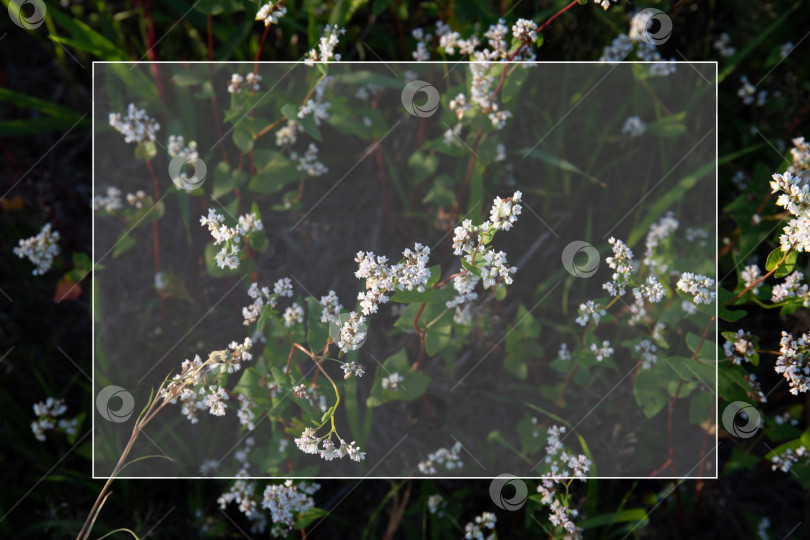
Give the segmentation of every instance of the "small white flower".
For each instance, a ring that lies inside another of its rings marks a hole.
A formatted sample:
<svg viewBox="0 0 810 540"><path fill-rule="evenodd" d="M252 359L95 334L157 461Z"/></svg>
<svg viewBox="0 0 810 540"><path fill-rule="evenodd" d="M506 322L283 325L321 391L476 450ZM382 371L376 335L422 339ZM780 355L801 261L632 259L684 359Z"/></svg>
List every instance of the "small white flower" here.
<svg viewBox="0 0 810 540"><path fill-rule="evenodd" d="M255 20L264 22L265 26L268 26L273 23L278 23L281 17L285 15L287 11L286 7L284 6L282 2L269 2L263 5L256 14Z"/></svg>
<svg viewBox="0 0 810 540"><path fill-rule="evenodd" d="M156 140L155 134L160 128L159 123L154 119L148 116L144 109L138 109L132 102L128 107L126 117L119 113L109 113L109 123L114 129L123 134L126 143L134 142L139 143Z"/></svg>
<svg viewBox="0 0 810 540"><path fill-rule="evenodd" d="M611 357L614 351L614 349L610 347L610 342L604 339L600 348L595 344L591 344L590 349L596 356L597 361L601 362L603 360Z"/></svg>
<svg viewBox="0 0 810 540"><path fill-rule="evenodd" d="M52 265L54 257L58 256L60 252L60 248L58 244L60 237L59 232L52 229L52 225L48 222L37 235L26 239L20 239L17 247L13 247L13 253L20 258L27 258L36 266L32 272L33 275L42 275L48 271Z"/></svg>
<svg viewBox="0 0 810 540"><path fill-rule="evenodd" d="M404 379L402 376L395 372L386 377L383 377L381 383L383 389L387 389L395 392L399 390Z"/></svg>
<svg viewBox="0 0 810 540"><path fill-rule="evenodd" d="M693 303L698 304L704 303L708 304L712 303L716 298L715 283L714 279L704 276L694 274L690 272L684 272L681 276L677 283L678 289L682 291L693 295Z"/></svg>
<svg viewBox="0 0 810 540"><path fill-rule="evenodd" d="M289 328L293 326L297 323L299 324L303 322L304 312L303 308L297 303L293 303L291 306L287 307L283 315L285 327Z"/></svg>
<svg viewBox="0 0 810 540"><path fill-rule="evenodd" d="M638 137L642 135L646 130L646 124L637 116L633 116L626 119L621 131L622 134L628 134L633 137Z"/></svg>

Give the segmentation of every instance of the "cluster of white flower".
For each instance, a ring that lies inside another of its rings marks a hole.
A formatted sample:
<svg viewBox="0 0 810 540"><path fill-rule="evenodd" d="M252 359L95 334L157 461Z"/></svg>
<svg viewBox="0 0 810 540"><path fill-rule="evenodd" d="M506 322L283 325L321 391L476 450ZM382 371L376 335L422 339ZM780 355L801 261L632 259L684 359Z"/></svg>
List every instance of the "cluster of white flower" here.
<svg viewBox="0 0 810 540"><path fill-rule="evenodd" d="M788 448L780 454L776 454L771 458L772 464L772 470L780 470L783 472L789 472L790 468L801 459L804 459L806 464L810 458L810 454L805 446L803 444L794 450L793 448Z"/></svg>
<svg viewBox="0 0 810 540"><path fill-rule="evenodd" d="M800 252L810 251L810 189L798 176L794 176L789 170L782 174L773 174L770 184L773 193L781 191L776 204L787 209L789 213L796 217L789 222L784 228L783 233L780 237L781 251L787 251L795 244L795 249Z"/></svg>
<svg viewBox="0 0 810 540"><path fill-rule="evenodd" d="M494 530L498 518L492 512L484 512L480 515L475 517L473 522L468 522L465 526L465 534L464 538L468 540L485 540L484 530ZM486 538L496 538L494 533Z"/></svg>
<svg viewBox="0 0 810 540"><path fill-rule="evenodd" d="M512 117L511 111L505 110L497 110L497 105L493 105L492 110L488 115L488 117L493 127L497 130L502 130L505 126L508 119Z"/></svg>
<svg viewBox="0 0 810 540"><path fill-rule="evenodd" d="M516 40L525 42L526 41L533 42L537 40L537 24L533 21L525 19L519 19L512 27L512 32L513 36Z"/></svg>
<svg viewBox="0 0 810 540"><path fill-rule="evenodd" d="M353 375L357 377L361 377L365 372L363 366L357 362L352 361L340 365L344 372L344 379L348 379Z"/></svg>
<svg viewBox="0 0 810 540"><path fill-rule="evenodd" d="M621 133L624 134L628 134L633 137L638 137L644 134L646 130L646 124L641 120L639 116L632 116L627 118L622 128Z"/></svg>
<svg viewBox="0 0 810 540"><path fill-rule="evenodd" d="M761 386L754 373L747 374L742 378L747 382L749 386L749 390L747 392L751 397L763 403L767 402L766 396L762 390Z"/></svg>
<svg viewBox="0 0 810 540"><path fill-rule="evenodd" d="M322 296L319 302L322 307L321 322L325 323L340 324L340 313L343 307L340 303L339 298L334 290L330 290L326 296Z"/></svg>
<svg viewBox="0 0 810 540"><path fill-rule="evenodd" d="M466 56L472 54L479 43L478 37L472 36L468 39L462 39L460 33L451 30L450 26L441 21L437 21L436 26L436 34L439 39L439 48L444 50L447 55L455 55L457 47L459 54Z"/></svg>
<svg viewBox="0 0 810 540"><path fill-rule="evenodd" d="M396 392L402 387L402 383L404 379L399 373L395 372L387 376L382 378L381 382L382 388Z"/></svg>
<svg viewBox="0 0 810 540"><path fill-rule="evenodd" d="M657 303L661 301L666 294L666 291L662 284L653 276L649 276L646 281L638 287L633 288L633 293L637 304L641 304L645 298L653 303Z"/></svg>
<svg viewBox="0 0 810 540"><path fill-rule="evenodd" d="M116 130L124 135L125 142L129 143L133 142L140 143L156 140L155 134L160 128L159 123L154 119L148 116L144 109L138 109L133 103L129 104L126 117L119 113L109 113L109 124Z"/></svg>
<svg viewBox="0 0 810 540"><path fill-rule="evenodd" d="M217 385L211 385L204 397L204 403L205 407L209 408L209 413L215 416L225 416L225 405L224 401L228 401L229 397L224 388Z"/></svg>
<svg viewBox="0 0 810 540"><path fill-rule="evenodd" d="M444 512L440 510L444 505L444 499L441 495L437 494L429 495L427 502L428 508L430 513L435 515L442 516Z"/></svg>
<svg viewBox="0 0 810 540"><path fill-rule="evenodd" d="M483 265L481 269L481 274L483 286L485 288L493 287L500 283L510 286L513 282L511 275L517 271L517 267L509 267L506 259L506 255L503 251L495 252L493 250L484 252L483 259Z"/></svg>
<svg viewBox="0 0 810 540"><path fill-rule="evenodd" d="M96 211L103 210L110 213L122 208L122 201L121 197L122 193L120 189L113 187L107 187L106 194L96 194L92 197L91 204L93 210Z"/></svg>
<svg viewBox="0 0 810 540"><path fill-rule="evenodd" d="M352 350L359 349L365 341L367 334L366 320L364 316L355 312L350 312L348 319L341 327L337 344L341 351L346 353Z"/></svg>
<svg viewBox="0 0 810 540"><path fill-rule="evenodd" d="M297 170L305 172L311 176L317 177L326 174L328 171L328 167L318 160L319 149L314 143L310 143L306 151L303 155L299 155L298 152L294 151L290 153L290 159L298 162L296 166Z"/></svg>
<svg viewBox="0 0 810 540"><path fill-rule="evenodd" d="M280 0L279 2L269 2L261 6L256 15L255 20L264 22L265 26L269 26L271 24L276 23L287 13L287 9Z"/></svg>
<svg viewBox="0 0 810 540"><path fill-rule="evenodd" d="M591 463L587 456L581 454L577 455L568 452L564 447L560 438L566 431L566 427L553 425L548 427L544 461L549 465L549 472L542 474L542 481L537 490L542 496L540 502L544 505L548 506L551 512L549 518L554 527L562 527L570 536L579 537L581 531L571 519L577 517L578 511L567 506L562 498L558 496L557 484L561 483L563 478L573 477L581 480L585 479L587 474L590 469Z"/></svg>
<svg viewBox="0 0 810 540"><path fill-rule="evenodd" d="M303 322L304 312L303 307L296 302L289 306L284 310L283 317L285 327L290 328L294 326L295 324L299 324Z"/></svg>
<svg viewBox="0 0 810 540"><path fill-rule="evenodd" d="M58 231L53 230L52 225L48 222L37 235L24 239L20 239L17 246L13 248L13 253L20 258L26 258L36 266L31 273L34 275L42 275L48 271L52 266L54 257L59 255L60 249L58 243L60 239L60 235Z"/></svg>
<svg viewBox="0 0 810 540"><path fill-rule="evenodd" d="M202 226L207 226L215 240L214 245L224 244L214 259L220 268L236 269L239 265L238 253L240 249L239 245L243 237L254 231L259 231L263 229L262 221L253 215L245 215L238 217L238 227L229 227L224 224L224 216L216 212L213 208L209 208L208 216L201 216L200 222Z"/></svg>
<svg viewBox="0 0 810 540"><path fill-rule="evenodd" d="M571 352L568 347L566 343L562 343L559 348L557 356L561 360L566 361L570 361L572 357Z"/></svg>
<svg viewBox="0 0 810 540"><path fill-rule="evenodd" d="M359 279L365 279L366 292L358 292L362 315L368 315L378 312L378 304L388 302L390 294L395 290L403 290L424 292L430 277L430 272L427 266L430 251L429 247L416 243L413 250L406 248L403 252L403 259L396 265L387 265L388 259L384 256L378 256L371 252L358 251L355 260L358 264L358 269L354 274Z"/></svg>
<svg viewBox="0 0 810 540"><path fill-rule="evenodd" d="M75 435L78 426L77 419L63 419L57 420L58 417L63 415L67 410L64 400L49 397L44 401L33 404L34 413L38 419L31 422L31 429L36 439L43 442L46 440L45 431L59 428L69 435Z"/></svg>
<svg viewBox="0 0 810 540"><path fill-rule="evenodd" d="M780 342L780 356L778 356L775 368L776 373L782 374L789 384L791 394L796 395L800 392L805 393L810 386L810 367L808 347L810 343L810 337L807 333L803 334L797 339L783 330Z"/></svg>
<svg viewBox="0 0 810 540"><path fill-rule="evenodd" d="M258 320L265 304L269 305L271 308L275 308L280 297L293 297L293 291L291 279L286 277L280 279L274 283L273 292L266 286L260 288L257 282L251 284L247 292L248 296L254 300L252 304L242 309L243 320L243 325L247 326Z"/></svg>
<svg viewBox="0 0 810 540"><path fill-rule="evenodd" d="M656 353L657 349L656 345L647 339L642 339L639 343L635 345L634 350L640 353L641 357L641 365L642 369L651 369L653 365L657 363L657 357Z"/></svg>
<svg viewBox="0 0 810 540"><path fill-rule="evenodd" d="M694 242L701 246L706 246L706 241L709 237L709 232L705 228L697 227L687 227L685 231L685 235L688 242L692 243Z"/></svg>
<svg viewBox="0 0 810 540"><path fill-rule="evenodd" d="M492 207L490 211L490 220L492 229L506 231L511 229L513 225L517 220L522 210L521 201L522 203L522 192L516 191L510 198L502 199L498 196L494 199Z"/></svg>
<svg viewBox="0 0 810 540"><path fill-rule="evenodd" d="M319 126L325 120L329 118L329 110L331 107L331 103L324 100L327 87L331 84L333 78L328 76L323 78L315 87L313 96L300 106L297 115L298 119L304 119L307 115L312 115L315 124Z"/></svg>
<svg viewBox="0 0 810 540"><path fill-rule="evenodd" d="M690 272L684 272L680 277L677 283L678 289L682 291L693 295L693 302L696 304L710 304L716 299L715 280L711 278L701 275L697 275Z"/></svg>
<svg viewBox="0 0 810 540"><path fill-rule="evenodd" d="M146 193L142 190L137 190L136 193L128 193L126 197L127 203L137 209L142 209L144 204L146 201Z"/></svg>
<svg viewBox="0 0 810 540"><path fill-rule="evenodd" d="M303 482L297 486L293 484L293 480L289 479L282 484L272 484L267 486L263 493L261 507L270 511L271 519L275 528L284 529L282 535L275 536L285 536L293 529L297 516L315 507L312 495L321 488L319 484L307 484Z"/></svg>
<svg viewBox="0 0 810 540"><path fill-rule="evenodd" d="M249 431L255 430L255 426L254 422L255 418L255 411L254 413L255 402L249 398L240 393L236 398L239 404L239 408L237 412L237 416L241 424L247 427Z"/></svg>
<svg viewBox="0 0 810 540"><path fill-rule="evenodd" d="M767 94L767 90L761 90L757 92L756 88L748 79L744 74L740 79L741 85L737 92L738 97L740 97L744 105L752 105L756 100L756 105L761 107L766 104Z"/></svg>
<svg viewBox="0 0 810 540"><path fill-rule="evenodd" d="M299 125L295 120L288 120L285 126L283 126L277 130L275 134L276 140L276 145L281 147L282 146L295 144L297 141L297 137Z"/></svg>
<svg viewBox="0 0 810 540"><path fill-rule="evenodd" d="M187 160L194 160L199 158L196 141L190 141L187 146L183 136L170 135L168 140L167 151L170 157L182 156Z"/></svg>
<svg viewBox="0 0 810 540"><path fill-rule="evenodd" d="M413 59L418 62L424 62L430 59L430 54L428 48L428 43L433 39L433 35L430 33L425 33L424 28L416 28L412 31L412 35L417 42L417 46L416 50L412 52Z"/></svg>
<svg viewBox="0 0 810 540"><path fill-rule="evenodd" d="M798 175L805 170L810 169L810 143L806 142L805 141L804 137L793 138L792 141L794 147L790 150L792 158L791 166L788 167L787 171L794 175Z"/></svg>
<svg viewBox="0 0 810 540"><path fill-rule="evenodd" d="M589 320L593 320L594 324L598 324L601 318L606 315L606 311L603 309L592 300L588 300L584 303L580 304L578 311L578 316L576 320L577 323L582 326L586 326Z"/></svg>
<svg viewBox="0 0 810 540"><path fill-rule="evenodd" d="M340 28L336 25L330 26L327 25L324 29L323 33L319 41L318 50L314 49L310 50L305 60L306 66L312 66L317 62L327 62L332 59L336 61L340 61L342 55L333 53L339 42L338 36L345 33L345 28Z"/></svg>
<svg viewBox="0 0 810 540"><path fill-rule="evenodd" d="M718 38L714 41L713 46L718 52L721 56L726 57L733 56L736 52L736 48L731 45L731 39L728 33L724 33L719 34Z"/></svg>
<svg viewBox="0 0 810 540"><path fill-rule="evenodd" d="M664 273L669 267L662 261L660 256L656 256L655 250L665 242L679 227L679 221L674 216L672 212L668 212L665 216L650 226L645 241L645 250L643 264L649 267L653 271Z"/></svg>
<svg viewBox="0 0 810 540"><path fill-rule="evenodd" d="M735 340L727 340L723 347L726 357L734 364L738 365L744 362L750 362L756 353L755 347L750 334L741 329L735 333Z"/></svg>
<svg viewBox="0 0 810 540"><path fill-rule="evenodd" d="M318 392L317 388L303 384L293 387L293 391L294 397L300 399L307 399L310 404L314 409L318 409L322 412L326 412L328 408L327 406L326 397Z"/></svg>
<svg viewBox="0 0 810 540"><path fill-rule="evenodd" d="M301 436L293 440L301 451L307 454L317 454L323 459L327 461L348 456L351 460L359 462L365 459L365 452L361 452L354 442L346 443L343 439L339 439L340 446L335 446L331 439L331 434L323 437L318 437L315 428L306 428Z"/></svg>
<svg viewBox="0 0 810 540"><path fill-rule="evenodd" d="M218 368L224 373L234 373L240 370L242 366L242 362L247 362L253 359L253 355L249 352L253 345L252 340L247 336L242 343L232 341L228 346L228 350L222 359L218 359L210 363L210 370L214 370Z"/></svg>
<svg viewBox="0 0 810 540"><path fill-rule="evenodd" d="M610 342L606 340L603 340L601 346L597 346L597 343L592 343L590 347L591 352L595 353L596 360L600 362L605 359L609 358L613 355L614 349L610 346Z"/></svg>
<svg viewBox="0 0 810 540"><path fill-rule="evenodd" d="M629 284L632 272L634 271L633 258L633 253L626 244L622 241L611 236L608 241L612 246L613 256L605 258L609 267L615 271L612 275L612 280L603 284L602 288L608 291L611 296L620 296L625 294L625 287Z"/></svg>
<svg viewBox="0 0 810 540"><path fill-rule="evenodd" d="M790 298L796 298L801 299L804 307L807 307L810 302L810 287L803 282L804 277L803 273L797 270L786 276L783 282L773 286L771 301L775 303L781 302Z"/></svg>
<svg viewBox="0 0 810 540"><path fill-rule="evenodd" d="M595 3L599 5L604 9L602 10L607 10L611 5L611 0L594 0Z"/></svg>
<svg viewBox="0 0 810 540"><path fill-rule="evenodd" d="M233 73L227 88L228 92L232 94L239 94L244 88L251 92L255 92L259 90L260 86L259 83L262 79L261 75L255 74L251 72L244 76L237 73Z"/></svg>
<svg viewBox="0 0 810 540"><path fill-rule="evenodd" d="M460 442L456 442L451 449L441 448L435 452L428 454L427 459L418 463L417 467L422 474L429 475L437 473L436 465L442 466L449 471L463 467L463 462L460 457L462 446Z"/></svg>

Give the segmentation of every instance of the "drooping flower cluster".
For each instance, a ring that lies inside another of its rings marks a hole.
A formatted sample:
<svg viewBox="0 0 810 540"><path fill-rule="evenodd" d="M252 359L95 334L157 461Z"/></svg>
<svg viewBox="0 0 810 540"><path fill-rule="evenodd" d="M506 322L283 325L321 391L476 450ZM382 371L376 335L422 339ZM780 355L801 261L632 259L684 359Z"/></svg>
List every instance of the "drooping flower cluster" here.
<svg viewBox="0 0 810 540"><path fill-rule="evenodd" d="M341 351L345 353L350 351L359 349L365 341L367 334L366 318L361 314L354 312L350 312L349 316L343 325L341 326L338 339L337 344Z"/></svg>
<svg viewBox="0 0 810 540"><path fill-rule="evenodd" d="M622 128L621 133L623 134L627 134L633 137L638 137L644 134L646 130L646 124L641 120L639 116L633 116L627 118Z"/></svg>
<svg viewBox="0 0 810 540"><path fill-rule="evenodd" d="M603 284L603 289L607 290L611 296L620 296L625 294L625 288L630 281L631 275L634 269L632 261L633 257L633 253L624 242L611 236L608 241L612 246L613 256L605 258L609 267L615 271L612 276L612 280Z"/></svg>
<svg viewBox="0 0 810 540"><path fill-rule="evenodd" d="M240 94L244 88L251 92L255 92L259 90L260 86L259 83L261 80L262 76L251 72L244 76L237 73L232 74L232 75L227 88L228 92L232 94Z"/></svg>
<svg viewBox="0 0 810 540"><path fill-rule="evenodd" d="M810 143L805 141L804 137L799 137L792 140L794 147L790 150L792 158L792 163L788 170L791 174L796 175L800 174L804 170L810 169Z"/></svg>
<svg viewBox="0 0 810 540"><path fill-rule="evenodd" d="M160 130L160 125L156 120L148 116L144 109L138 109L132 102L128 107L126 117L119 113L109 113L109 123L114 129L123 134L126 143L142 143L156 140L156 132Z"/></svg>
<svg viewBox="0 0 810 540"><path fill-rule="evenodd" d="M802 459L807 463L810 459L810 455L803 444L794 450L793 448L788 448L779 454L775 454L771 459L772 463L772 470L780 470L783 472L789 472L791 467Z"/></svg>
<svg viewBox="0 0 810 540"><path fill-rule="evenodd" d="M406 248L403 252L403 259L395 265L389 265L387 257L383 256L378 256L371 252L358 251L355 260L358 264L358 269L354 274L359 279L365 279L366 292L358 292L362 315L369 315L378 311L379 304L388 302L390 295L396 290L403 290L424 292L430 277L430 272L427 266L430 251L429 247L416 243L413 250Z"/></svg>
<svg viewBox="0 0 810 540"><path fill-rule="evenodd" d="M498 518L492 512L484 512L480 515L475 517L473 522L468 522L465 526L465 534L464 538L467 540L485 540L485 530L494 530ZM494 534L486 537L487 538L494 538Z"/></svg>
<svg viewBox="0 0 810 540"><path fill-rule="evenodd" d="M262 220L251 214L240 216L236 227L229 227L224 224L225 217L210 207L208 216L202 216L200 222L202 226L207 226L215 240L214 245L222 245L215 258L217 265L221 268L237 269L239 265L239 260L238 256L241 240L252 232L263 230Z"/></svg>
<svg viewBox="0 0 810 540"><path fill-rule="evenodd" d="M319 41L318 50L311 49L304 61L307 66L312 66L317 62L327 62L330 60L340 61L342 55L333 53L339 42L338 36L345 33L345 29L341 28L336 25L330 26L327 25L324 29L323 33Z"/></svg>
<svg viewBox="0 0 810 540"><path fill-rule="evenodd" d="M280 297L293 297L292 281L287 277L279 279L274 284L272 293L268 286L261 287L255 282L252 283L247 292L248 296L253 299L253 303L247 306L242 309L243 325L247 326L257 321L261 314L263 307L267 304L271 309L276 307Z"/></svg>
<svg viewBox="0 0 810 540"><path fill-rule="evenodd" d="M793 246L798 252L810 251L810 189L806 183L801 182L800 178L793 175L789 170L782 174L774 174L770 183L773 193L781 191L776 203L779 206L786 208L789 213L796 217L783 228L783 233L780 237L781 251L787 251Z"/></svg>
<svg viewBox="0 0 810 540"><path fill-rule="evenodd" d="M645 240L645 250L643 264L649 267L654 272L663 273L667 271L668 267L663 261L660 255L656 255L656 248L664 244L667 240L679 227L679 221L674 216L672 212L667 212L667 214L659 220L651 225Z"/></svg>
<svg viewBox="0 0 810 540"><path fill-rule="evenodd" d="M13 248L13 253L20 258L26 258L36 266L31 273L34 275L42 275L48 271L52 266L54 257L58 256L60 252L60 248L58 244L60 239L60 235L58 231L53 230L52 225L48 222L37 235L24 239L20 239L17 246Z"/></svg>
<svg viewBox="0 0 810 540"><path fill-rule="evenodd" d="M697 275L690 272L684 272L680 277L677 283L678 289L682 291L693 295L693 302L696 304L710 304L716 299L715 280L711 278L701 275Z"/></svg>
<svg viewBox="0 0 810 540"><path fill-rule="evenodd" d="M450 449L445 448L441 448L434 452L428 454L427 459L418 463L417 467L422 474L431 475L437 473L437 466L442 466L448 471L456 470L464 466L460 456L462 446L460 442L456 442Z"/></svg>
<svg viewBox="0 0 810 540"><path fill-rule="evenodd" d="M810 343L810 336L806 333L796 338L783 330L780 342L780 355L776 360L775 371L780 374L788 381L791 394L796 395L800 392L805 393L810 386L810 367L808 347Z"/></svg>
<svg viewBox="0 0 810 540"><path fill-rule="evenodd" d="M340 303L339 298L334 290L330 290L326 296L322 296L319 302L322 307L321 322L339 324L340 320L340 313L343 307Z"/></svg>
<svg viewBox="0 0 810 540"><path fill-rule="evenodd" d="M723 347L725 355L732 363L738 365L744 362L749 362L757 353L750 334L741 329L735 333L735 340L727 340Z"/></svg>
<svg viewBox="0 0 810 540"><path fill-rule="evenodd" d="M273 2L271 1L261 6L256 15L255 20L259 21L263 21L265 26L269 26L271 24L276 23L287 13L287 9L281 1L277 2Z"/></svg>
<svg viewBox="0 0 810 540"><path fill-rule="evenodd" d="M314 143L310 143L306 151L303 155L299 155L295 150L290 153L290 159L297 162L296 166L297 170L305 172L311 176L317 177L326 174L328 171L328 167L318 160L318 156L319 152L318 148Z"/></svg>
<svg viewBox="0 0 810 540"><path fill-rule="evenodd" d="M348 456L351 460L359 462L365 459L365 452L361 452L359 447L355 446L355 442L347 443L342 439L339 438L340 446L335 446L331 439L331 431L328 435L319 437L315 428L306 428L301 436L294 439L295 443L301 451L307 454L317 454L323 459L327 461Z"/></svg>
<svg viewBox="0 0 810 540"><path fill-rule="evenodd" d="M428 48L428 43L432 40L433 36L431 33L426 33L423 28L416 28L412 30L412 36L417 42L417 46L416 50L412 52L413 59L418 62L424 62L430 59L430 54Z"/></svg>
<svg viewBox="0 0 810 540"><path fill-rule="evenodd" d="M567 450L562 443L561 436L565 434L566 430L564 426L553 425L548 427L544 460L549 470L542 474L542 481L536 490L542 495L540 503L549 507L550 512L549 519L555 527L561 527L569 534L576 538L580 537L581 531L571 519L577 517L578 513L576 509L570 508L567 502L568 487L573 480L564 480L568 478L580 479L584 481L591 465L590 461L584 454L575 455ZM558 485L563 483L567 485L564 494L558 490Z"/></svg>
<svg viewBox="0 0 810 540"><path fill-rule="evenodd" d="M36 439L43 442L46 440L45 432L49 430L59 429L70 435L75 435L77 428L77 419L56 419L67 411L64 399L57 399L49 396L45 401L38 402L33 405L34 413L37 419L31 422L31 429Z"/></svg>
<svg viewBox="0 0 810 540"><path fill-rule="evenodd" d="M271 519L275 528L284 529L286 534L293 529L297 516L313 508L315 504L311 496L320 488L319 484L308 485L303 482L297 486L293 484L293 480L289 479L282 484L272 484L267 486L263 493L261 507L270 511Z"/></svg>
<svg viewBox="0 0 810 540"><path fill-rule="evenodd" d="M170 157L174 158L180 156L184 163L192 165L199 159L199 155L196 141L190 141L187 146L183 136L179 136L171 135L168 140L167 151ZM194 173L190 178L182 168L172 179L175 186L179 189L189 191L199 186L201 180L196 166L194 166Z"/></svg>

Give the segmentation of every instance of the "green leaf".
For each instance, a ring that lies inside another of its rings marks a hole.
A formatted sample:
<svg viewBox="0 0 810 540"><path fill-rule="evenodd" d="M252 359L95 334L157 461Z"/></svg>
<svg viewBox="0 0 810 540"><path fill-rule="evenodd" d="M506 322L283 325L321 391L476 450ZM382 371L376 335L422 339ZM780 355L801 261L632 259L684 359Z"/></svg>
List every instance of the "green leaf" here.
<svg viewBox="0 0 810 540"><path fill-rule="evenodd" d="M452 336L452 317L448 309L440 318L427 329L425 335L425 351L429 356L433 356L450 344Z"/></svg>
<svg viewBox="0 0 810 540"><path fill-rule="evenodd" d="M323 308L319 302L313 297L307 297L305 300L308 308L307 327L307 343L311 351L319 351L323 349L329 337L329 327L328 323L321 322L321 317Z"/></svg>
<svg viewBox="0 0 810 540"><path fill-rule="evenodd" d="M133 237L129 235L126 230L118 239L116 243L112 254L113 258L116 258L130 249L135 246L135 241Z"/></svg>
<svg viewBox="0 0 810 540"><path fill-rule="evenodd" d="M274 194L281 190L284 186L304 179L308 176L306 172L298 170L293 162L279 154L279 155L258 171L256 175L250 180L249 189L257 193L266 194Z"/></svg>
<svg viewBox="0 0 810 540"><path fill-rule="evenodd" d="M626 522L637 522L636 528L643 528L649 523L648 512L645 508L634 508L597 516L580 522L578 526L585 530L602 526Z"/></svg>
<svg viewBox="0 0 810 540"><path fill-rule="evenodd" d="M714 393L710 391L706 391L697 394L691 399L689 411L689 422L694 425L698 425L704 422L713 420L715 412L716 400Z"/></svg>
<svg viewBox="0 0 810 540"><path fill-rule="evenodd" d="M421 151L417 151L412 154L408 160L408 164L413 172L412 179L415 186L428 177L433 174L438 166L438 157L434 154L425 154Z"/></svg>
<svg viewBox="0 0 810 540"><path fill-rule="evenodd" d="M293 528L296 530L304 529L312 522L327 515L327 511L316 507L312 507L297 515Z"/></svg>
<svg viewBox="0 0 810 540"><path fill-rule="evenodd" d="M233 139L234 144L244 153L249 153L254 144L254 139L253 135L248 128L242 121L234 128Z"/></svg>
<svg viewBox="0 0 810 540"><path fill-rule="evenodd" d="M527 157L533 157L560 169L564 171L574 173L581 176L598 185L605 187L605 184L592 175L590 175L572 163L562 158L558 157L537 149L527 149L525 148L519 151Z"/></svg>
<svg viewBox="0 0 810 540"><path fill-rule="evenodd" d="M665 391L659 384L658 376L650 370L642 370L637 375L634 384L634 395L639 406L641 406L644 414L648 419L652 418L661 411L667 402L667 396Z"/></svg>
<svg viewBox="0 0 810 540"><path fill-rule="evenodd" d="M780 266L779 263L785 255L785 252L780 249L782 248L777 248L768 255L766 263L766 271L770 272L775 269L774 278L780 278L785 277L794 271L798 255L797 251L792 251L788 253L784 261Z"/></svg>

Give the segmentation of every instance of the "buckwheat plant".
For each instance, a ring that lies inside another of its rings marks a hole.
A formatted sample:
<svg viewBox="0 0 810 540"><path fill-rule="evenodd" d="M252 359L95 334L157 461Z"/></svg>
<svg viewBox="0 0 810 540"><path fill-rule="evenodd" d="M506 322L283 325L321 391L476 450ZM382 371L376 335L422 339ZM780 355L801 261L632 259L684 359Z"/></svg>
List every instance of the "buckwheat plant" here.
<svg viewBox="0 0 810 540"><path fill-rule="evenodd" d="M46 441L46 431L54 430L62 432L71 437L77 434L79 418L68 419L64 418L58 419L68 410L64 400L49 397L44 401L39 402L33 405L34 413L37 419L31 423L31 429L36 439L42 442Z"/></svg>
<svg viewBox="0 0 810 540"><path fill-rule="evenodd" d="M20 239L17 247L13 247L13 253L20 258L26 258L36 266L31 273L34 275L43 275L51 268L54 258L59 255L60 251L59 243L60 235L58 231L53 230L52 225L48 222L37 235L26 239Z"/></svg>

